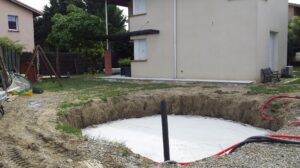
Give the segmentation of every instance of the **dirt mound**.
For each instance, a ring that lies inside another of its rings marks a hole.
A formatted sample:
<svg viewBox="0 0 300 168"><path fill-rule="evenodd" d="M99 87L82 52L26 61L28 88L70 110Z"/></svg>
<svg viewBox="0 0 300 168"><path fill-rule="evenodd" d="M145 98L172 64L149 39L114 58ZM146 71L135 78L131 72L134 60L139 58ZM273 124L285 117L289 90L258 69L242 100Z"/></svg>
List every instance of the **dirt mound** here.
<svg viewBox="0 0 300 168"><path fill-rule="evenodd" d="M198 115L226 119L244 123L263 128L269 128L267 129L277 130L283 126L283 116L281 113L277 113L275 117L275 121L270 122L262 119L258 112L258 108L260 104L256 97L249 98L249 96L245 97L240 94L235 93L229 94L223 94L213 93L209 95L198 92L174 92L170 91L165 91L158 93L157 92L145 95L137 94L125 97L119 97L108 99L107 101L95 100L80 108L74 109L60 119L70 127L84 128L90 126L120 119L137 118L154 115L160 113L160 103L163 99L167 100L170 114L181 115Z"/></svg>

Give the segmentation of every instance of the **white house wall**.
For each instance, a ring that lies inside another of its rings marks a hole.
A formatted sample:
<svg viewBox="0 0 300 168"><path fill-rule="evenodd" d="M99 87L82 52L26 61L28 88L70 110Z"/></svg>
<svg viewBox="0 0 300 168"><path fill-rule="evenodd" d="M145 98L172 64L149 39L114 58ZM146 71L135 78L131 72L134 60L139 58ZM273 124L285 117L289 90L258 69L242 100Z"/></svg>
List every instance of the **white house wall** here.
<svg viewBox="0 0 300 168"><path fill-rule="evenodd" d="M278 54L274 61L275 61L275 65L274 70L281 70L287 63L287 33L288 25L287 27L288 21L288 0L271 0L267 1L263 0L258 0L258 18L257 49L258 52L257 57L257 63L256 74L259 74L259 69L269 66L268 60L269 52L269 43L270 31L277 33L277 52Z"/></svg>
<svg viewBox="0 0 300 168"><path fill-rule="evenodd" d="M5 0L0 0L0 36L5 36L10 38L14 41L18 42L23 45L25 47L24 51L27 51L32 52L32 51L34 47L34 34L33 17L33 13L30 11ZM19 31L16 32L12 32L8 31L8 21L7 19L8 15L14 15L18 16L18 23Z"/></svg>
<svg viewBox="0 0 300 168"><path fill-rule="evenodd" d="M155 29L160 30L160 34L156 35L152 35L143 37L136 37L139 38L146 38L147 48L147 61L143 62L134 62L131 64L132 68L132 76L137 77L145 77L168 78L172 78L173 70L173 14L173 10L172 5L173 0L146 0L146 8L147 14L145 15L130 17L130 31L133 31L147 29Z"/></svg>
<svg viewBox="0 0 300 168"><path fill-rule="evenodd" d="M188 4L183 0L178 0L178 78L218 79L235 80L248 80L254 78L255 63L256 45L256 2L251 0L232 1L224 0L206 0L208 1L190 0Z"/></svg>
<svg viewBox="0 0 300 168"><path fill-rule="evenodd" d="M186 79L208 79L231 80L254 80L259 81L260 77L260 69L266 67L267 63L265 59L268 52L268 47L269 29L278 31L279 44L278 45L279 52L278 65L278 69L286 65L287 20L288 14L287 0L177 0L177 78ZM130 31L145 29L156 29L160 30L160 34L146 36L137 38L146 38L147 42L147 62L136 62L132 63L132 76L139 77L173 78L174 73L173 26L173 0L146 0L147 15L130 17Z"/></svg>

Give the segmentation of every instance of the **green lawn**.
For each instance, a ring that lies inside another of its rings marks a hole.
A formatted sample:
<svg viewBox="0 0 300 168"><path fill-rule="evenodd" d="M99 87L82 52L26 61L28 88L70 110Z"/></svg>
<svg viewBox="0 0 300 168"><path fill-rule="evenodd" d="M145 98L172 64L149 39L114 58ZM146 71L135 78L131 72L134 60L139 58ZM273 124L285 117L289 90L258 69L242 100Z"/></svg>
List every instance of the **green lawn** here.
<svg viewBox="0 0 300 168"><path fill-rule="evenodd" d="M252 92L256 94L273 94L288 93L298 91L300 91L300 67L294 67L294 78L286 79L282 79L285 80L291 80L291 82L285 83L266 84L259 84L254 86L250 86L251 93Z"/></svg>
<svg viewBox="0 0 300 168"><path fill-rule="evenodd" d="M40 87L46 91L53 92L59 92L65 95L59 107L58 115L64 115L68 109L76 107L81 106L95 99L100 99L106 102L108 98L119 96L124 96L130 93L144 90L163 89L175 87L179 86L174 84L152 83L144 83L140 84L136 83L120 82L110 82L102 80L95 78L102 75L92 75L86 74L82 75L73 76L67 79L61 79L62 87L58 85L58 83L53 80L48 79L36 84L35 85ZM281 83L269 84L259 84L253 85L249 87L251 93L258 94L275 94L295 92L296 91L300 91L300 67L294 67L295 77L293 81L285 84Z"/></svg>
<svg viewBox="0 0 300 168"><path fill-rule="evenodd" d="M133 92L144 90L164 89L166 88L179 87L173 84L153 83L146 83L140 84L136 83L110 82L98 79L96 79L97 75L80 75L76 76L66 79L61 79L62 87L57 84L54 79L45 80L39 83L33 84L47 91L52 92L60 92L65 94L64 99L61 103L59 109L58 115L63 115L68 109L76 107L81 106L95 99L100 99L104 101L111 97L122 96L126 95Z"/></svg>

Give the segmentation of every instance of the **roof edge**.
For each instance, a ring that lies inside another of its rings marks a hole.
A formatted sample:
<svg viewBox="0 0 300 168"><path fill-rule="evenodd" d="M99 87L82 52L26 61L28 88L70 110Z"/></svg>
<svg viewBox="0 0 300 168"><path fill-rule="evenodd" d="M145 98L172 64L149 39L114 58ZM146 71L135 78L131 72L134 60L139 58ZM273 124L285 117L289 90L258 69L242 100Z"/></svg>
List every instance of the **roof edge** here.
<svg viewBox="0 0 300 168"><path fill-rule="evenodd" d="M41 16L43 15L43 12L39 11L40 10L34 9L34 8L27 5L17 0L8 0L8 1L17 5L26 9L30 11L34 14L34 17Z"/></svg>
<svg viewBox="0 0 300 168"><path fill-rule="evenodd" d="M290 6L300 7L300 4L294 3L289 3L289 7Z"/></svg>

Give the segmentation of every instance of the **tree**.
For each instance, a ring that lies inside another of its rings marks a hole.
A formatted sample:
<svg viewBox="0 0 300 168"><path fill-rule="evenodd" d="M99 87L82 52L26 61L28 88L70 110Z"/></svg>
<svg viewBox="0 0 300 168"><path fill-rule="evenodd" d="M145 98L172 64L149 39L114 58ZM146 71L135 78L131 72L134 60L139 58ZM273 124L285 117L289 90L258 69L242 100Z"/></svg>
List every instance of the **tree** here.
<svg viewBox="0 0 300 168"><path fill-rule="evenodd" d="M127 18L123 15L123 11L116 6L114 5L108 5L108 20L109 26L108 24L109 30L109 34L113 34L127 31L125 27L127 20ZM112 51L113 51L113 58L114 56L113 63L116 64L118 60L118 59L123 58L133 57L133 45L131 42L121 41L113 41L115 42L110 42L110 46ZM105 6L104 1L94 0L85 0L88 12L101 17L101 18L105 19Z"/></svg>
<svg viewBox="0 0 300 168"><path fill-rule="evenodd" d="M36 44L39 44L46 48L47 45L46 40L48 36L51 31L52 24L51 19L55 14L60 14L64 15L67 14L67 7L69 4L73 4L79 7L84 8L85 8L85 3L81 0L50 0L50 6L45 6L44 9L44 13L42 17L39 17L34 20L35 34L35 40Z"/></svg>
<svg viewBox="0 0 300 168"><path fill-rule="evenodd" d="M296 16L292 18L293 19L289 21L288 30L288 64L291 64L293 62L295 55L295 49L300 49L300 17Z"/></svg>
<svg viewBox="0 0 300 168"><path fill-rule="evenodd" d="M67 7L70 4L72 4L91 14L99 17L103 22L105 19L105 14L104 1L94 0L50 0L50 5L44 7L44 13L43 17L37 18L34 23L35 23L35 40L36 44L40 44L46 50L53 50L58 48L52 45L47 39L51 31L53 22L51 22L51 18L57 14L66 15L68 14ZM114 5L108 5L109 31L110 34L122 32L126 31L125 27L126 19L119 8ZM95 51L95 47L89 47L85 49L82 47L78 47L75 50L74 44L70 45L69 42L59 44L60 48L58 49L61 51L77 51L81 50L80 52L84 53L84 55L89 55L89 58L93 64L94 62L92 58L98 58L98 50L102 50L102 43L90 40L89 41L83 40L79 41L80 43L84 42L83 46L90 46L92 45L101 47ZM118 58L121 57L125 58L131 56L132 56L133 48L131 43L127 42L111 42L110 45L113 52L113 56ZM105 26L104 21L101 28L104 30ZM84 35L80 37L90 38L88 36ZM67 34L63 37L67 38ZM66 40L68 39L62 39L61 41Z"/></svg>
<svg viewBox="0 0 300 168"><path fill-rule="evenodd" d="M56 47L57 54L56 59L57 65L59 65L59 50L63 48L63 49L71 51L75 51L80 52L86 55L94 58L101 57L103 50L102 42L98 42L93 40L88 40L98 36L104 34L104 24L101 18L90 14L86 11L73 5L69 5L67 8L67 15L57 14L51 19L53 23L51 32L48 36L47 41L52 45ZM58 75L59 73L59 66L57 66Z"/></svg>

